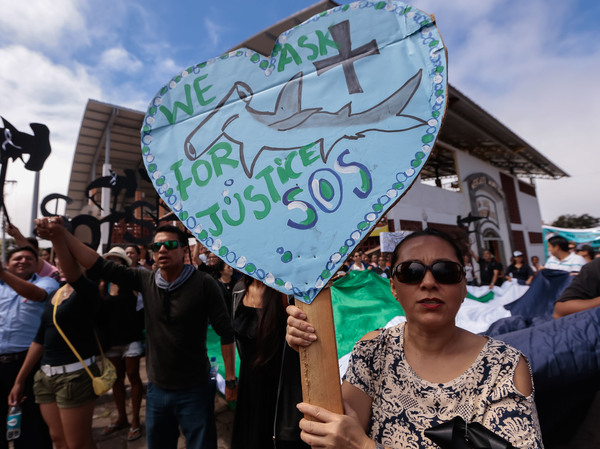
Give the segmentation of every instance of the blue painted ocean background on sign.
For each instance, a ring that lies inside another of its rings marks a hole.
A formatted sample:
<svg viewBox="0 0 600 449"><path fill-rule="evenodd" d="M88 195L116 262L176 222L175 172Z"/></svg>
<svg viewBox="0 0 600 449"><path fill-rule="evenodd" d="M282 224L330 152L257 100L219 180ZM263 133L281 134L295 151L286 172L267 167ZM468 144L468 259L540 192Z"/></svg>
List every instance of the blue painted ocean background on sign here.
<svg viewBox="0 0 600 449"><path fill-rule="evenodd" d="M150 103L142 131L142 151L146 167L161 197L199 241L233 267L305 302L310 303L343 261L383 215L411 186L425 163L439 131L446 105L447 73L445 48L431 17L403 3L383 2L360 2L341 6L316 16L280 36L269 58L243 48L183 70L160 90Z"/></svg>

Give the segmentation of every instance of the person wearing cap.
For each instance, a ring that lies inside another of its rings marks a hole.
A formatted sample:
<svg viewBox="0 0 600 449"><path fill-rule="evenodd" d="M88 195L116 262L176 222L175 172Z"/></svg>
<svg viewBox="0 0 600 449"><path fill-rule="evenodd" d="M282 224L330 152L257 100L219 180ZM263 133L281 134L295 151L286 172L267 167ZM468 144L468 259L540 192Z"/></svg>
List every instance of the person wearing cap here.
<svg viewBox="0 0 600 449"><path fill-rule="evenodd" d="M142 339L142 328L137 311L137 297L131 289L119 287L116 283L101 282L100 287L103 298L99 321L105 332L105 337L108 348L106 355L116 367L117 377L112 389L118 417L102 430L102 434L107 435L129 427L127 438L129 442L141 437L140 411L143 392L143 385L139 372L141 358L143 354ZM132 260L127 254L125 249L115 246L102 257L120 265L128 267L132 266ZM126 409L126 394L124 382L126 373L131 387L131 424L128 420Z"/></svg>
<svg viewBox="0 0 600 449"><path fill-rule="evenodd" d="M595 255L595 251L591 245L583 244L578 244L576 247L576 254L583 257L586 261L586 264L590 262L594 259Z"/></svg>
<svg viewBox="0 0 600 449"><path fill-rule="evenodd" d="M524 262L524 257L522 252L517 250L513 252L514 262L507 268L506 273L506 280L517 280L519 284L524 285L530 285L533 280L534 276L534 272L528 264Z"/></svg>

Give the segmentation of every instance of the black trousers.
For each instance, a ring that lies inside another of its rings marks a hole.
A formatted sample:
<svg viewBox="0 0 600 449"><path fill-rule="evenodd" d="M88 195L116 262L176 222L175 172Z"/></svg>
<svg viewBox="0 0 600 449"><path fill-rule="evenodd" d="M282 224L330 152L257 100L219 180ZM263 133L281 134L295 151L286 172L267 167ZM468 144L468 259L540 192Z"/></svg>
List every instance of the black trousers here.
<svg viewBox="0 0 600 449"><path fill-rule="evenodd" d="M35 402L33 390L33 378L38 367L36 366L29 375L26 380L24 394L26 398L21 405L22 410L21 427L21 435L18 439L14 440L14 445L15 449L52 449L52 443L49 434L48 428L41 415L39 407ZM25 360L19 360L7 363L0 363L0 411L0 449L8 449L8 443L6 439L6 424L8 412L8 396L12 388L17 375L24 361Z"/></svg>

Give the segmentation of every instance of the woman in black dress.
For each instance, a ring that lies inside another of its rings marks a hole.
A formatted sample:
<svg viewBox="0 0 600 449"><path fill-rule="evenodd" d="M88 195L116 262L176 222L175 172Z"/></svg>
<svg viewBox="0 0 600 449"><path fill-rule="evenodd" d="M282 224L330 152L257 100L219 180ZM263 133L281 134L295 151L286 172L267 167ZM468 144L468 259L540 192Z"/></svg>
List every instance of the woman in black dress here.
<svg viewBox="0 0 600 449"><path fill-rule="evenodd" d="M274 442L277 448L309 448L300 440L298 424L301 416L294 406L301 397L300 373L298 355L285 344L285 334L287 297L248 276L236 283L233 293L233 323L240 360L240 377L237 402L232 435L232 449L262 449L273 447Z"/></svg>

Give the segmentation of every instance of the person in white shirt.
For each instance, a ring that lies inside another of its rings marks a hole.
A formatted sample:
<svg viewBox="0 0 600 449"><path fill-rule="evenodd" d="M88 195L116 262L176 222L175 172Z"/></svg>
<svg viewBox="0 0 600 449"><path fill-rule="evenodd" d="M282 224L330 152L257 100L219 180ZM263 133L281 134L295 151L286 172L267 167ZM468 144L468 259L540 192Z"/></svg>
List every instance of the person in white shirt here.
<svg viewBox="0 0 600 449"><path fill-rule="evenodd" d="M553 236L548 241L548 248L551 255L547 260L544 268L567 271L573 274L577 274L586 262L584 258L576 254L569 251L569 243L567 239L561 236Z"/></svg>

